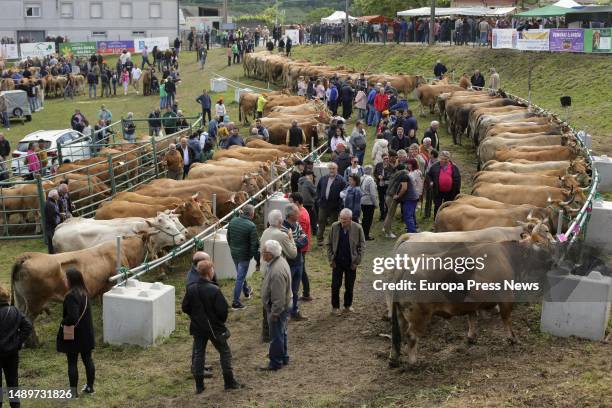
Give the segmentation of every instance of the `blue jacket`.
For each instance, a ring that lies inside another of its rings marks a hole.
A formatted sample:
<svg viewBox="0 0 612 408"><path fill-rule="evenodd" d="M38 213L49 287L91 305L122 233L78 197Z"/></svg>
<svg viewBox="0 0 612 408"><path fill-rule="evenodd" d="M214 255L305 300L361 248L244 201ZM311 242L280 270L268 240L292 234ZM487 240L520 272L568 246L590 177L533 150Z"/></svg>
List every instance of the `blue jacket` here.
<svg viewBox="0 0 612 408"><path fill-rule="evenodd" d="M332 102L337 101L338 97L338 91L335 85L334 85L331 87L329 101Z"/></svg>
<svg viewBox="0 0 612 408"><path fill-rule="evenodd" d="M245 144L242 138L238 135L233 135L228 138L225 148L227 148L226 149L233 145L245 146Z"/></svg>
<svg viewBox="0 0 612 408"><path fill-rule="evenodd" d="M212 119L209 123L208 129L208 133L211 138L216 138L217 134L217 126L218 124L216 120L214 119Z"/></svg>
<svg viewBox="0 0 612 408"><path fill-rule="evenodd" d="M196 102L197 102L201 105L203 109L211 109L212 104L210 96L207 94L205 95L203 94L196 98Z"/></svg>
<svg viewBox="0 0 612 408"><path fill-rule="evenodd" d="M328 179L329 176L321 177L317 184L317 201L320 207L331 210L339 210L342 206L342 201L340 197L340 192L343 191L346 186L344 179L337 173L330 188L329 196L325 198Z"/></svg>
<svg viewBox="0 0 612 408"><path fill-rule="evenodd" d="M390 110L394 111L401 110L405 111L408 110L409 106L407 101L406 99L402 99L397 102L397 103L390 107Z"/></svg>
<svg viewBox="0 0 612 408"><path fill-rule="evenodd" d="M373 105L374 104L374 100L377 93L376 89L373 89L369 92L367 102L369 105Z"/></svg>
<svg viewBox="0 0 612 408"><path fill-rule="evenodd" d="M357 222L360 217L361 205L361 201L362 193L360 187L353 187L349 186L346 190L346 196L344 200L344 208L349 208L352 212L352 220Z"/></svg>

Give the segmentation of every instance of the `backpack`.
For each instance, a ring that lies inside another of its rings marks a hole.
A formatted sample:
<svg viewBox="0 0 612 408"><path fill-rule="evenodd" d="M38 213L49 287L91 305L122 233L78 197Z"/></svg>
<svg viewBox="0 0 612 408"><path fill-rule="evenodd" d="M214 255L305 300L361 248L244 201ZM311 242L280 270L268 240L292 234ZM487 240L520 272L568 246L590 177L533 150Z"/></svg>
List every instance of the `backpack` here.
<svg viewBox="0 0 612 408"><path fill-rule="evenodd" d="M390 177L386 195L389 196L393 197L394 196L399 192L400 188L400 179L402 175L404 175L408 174L407 170L402 170L396 172Z"/></svg>

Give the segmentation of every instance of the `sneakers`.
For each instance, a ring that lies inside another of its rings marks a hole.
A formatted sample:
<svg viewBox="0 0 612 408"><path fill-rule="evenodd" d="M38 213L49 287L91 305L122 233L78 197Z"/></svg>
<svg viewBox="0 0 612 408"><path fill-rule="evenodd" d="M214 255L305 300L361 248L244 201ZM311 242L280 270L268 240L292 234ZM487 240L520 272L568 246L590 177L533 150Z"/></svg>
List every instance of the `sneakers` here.
<svg viewBox="0 0 612 408"><path fill-rule="evenodd" d="M336 316L338 316L340 313L340 309L338 308L333 308L331 312L331 315Z"/></svg>
<svg viewBox="0 0 612 408"><path fill-rule="evenodd" d="M88 394L94 394L95 392L92 386L86 385L85 385L82 390L83 393Z"/></svg>
<svg viewBox="0 0 612 408"><path fill-rule="evenodd" d="M345 313L349 313L354 312L354 308L351 306L347 307L345 307L344 310Z"/></svg>
<svg viewBox="0 0 612 408"><path fill-rule="evenodd" d="M383 235L387 238L395 239L396 237L397 236L393 233L391 232L385 232L385 235Z"/></svg>
<svg viewBox="0 0 612 408"><path fill-rule="evenodd" d="M253 292L253 290L250 286L247 290L246 294L245 292L244 295L245 299L251 299Z"/></svg>
<svg viewBox="0 0 612 408"><path fill-rule="evenodd" d="M237 303L232 303L232 307L231 305L232 310L241 310L246 309L246 305L244 305L239 302Z"/></svg>

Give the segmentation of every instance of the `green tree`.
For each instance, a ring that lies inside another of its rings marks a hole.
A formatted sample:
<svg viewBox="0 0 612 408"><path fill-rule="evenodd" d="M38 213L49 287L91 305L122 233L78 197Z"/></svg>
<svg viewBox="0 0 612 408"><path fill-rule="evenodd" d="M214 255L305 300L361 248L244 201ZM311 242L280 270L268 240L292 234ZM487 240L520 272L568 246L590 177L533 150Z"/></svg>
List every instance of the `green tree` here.
<svg viewBox="0 0 612 408"><path fill-rule="evenodd" d="M334 12L334 9L327 7L319 7L321 8L316 8L312 10L307 14L306 19L307 22L317 22L321 20L321 18L326 17L330 15Z"/></svg>

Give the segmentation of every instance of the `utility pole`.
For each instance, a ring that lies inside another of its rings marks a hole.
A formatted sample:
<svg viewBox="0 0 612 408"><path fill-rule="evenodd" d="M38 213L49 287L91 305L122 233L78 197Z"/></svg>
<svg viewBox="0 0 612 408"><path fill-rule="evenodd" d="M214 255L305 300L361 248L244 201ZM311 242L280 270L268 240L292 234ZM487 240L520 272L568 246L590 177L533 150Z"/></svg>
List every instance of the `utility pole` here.
<svg viewBox="0 0 612 408"><path fill-rule="evenodd" d="M429 45L433 45L435 40L434 36L435 16L436 0L431 0L431 10L430 14L429 31Z"/></svg>
<svg viewBox="0 0 612 408"><path fill-rule="evenodd" d="M349 0L345 0L345 43L348 44L349 42Z"/></svg>
<svg viewBox="0 0 612 408"><path fill-rule="evenodd" d="M228 20L228 0L223 0L223 23L226 24L227 24Z"/></svg>

